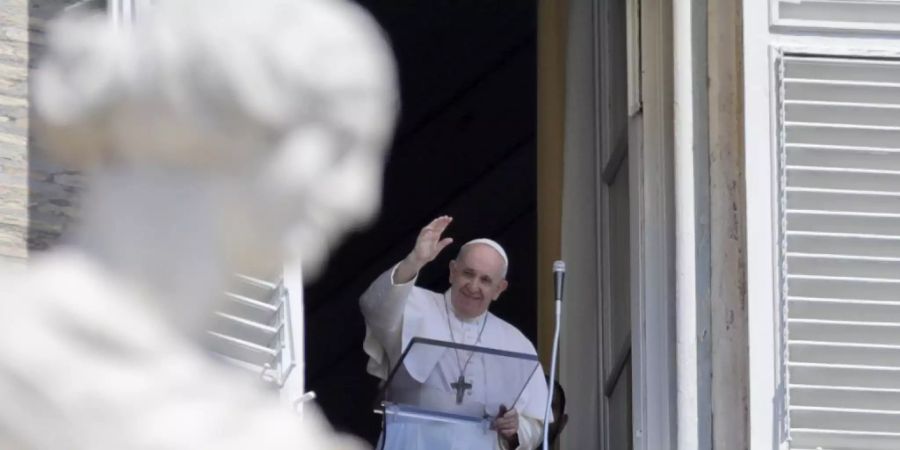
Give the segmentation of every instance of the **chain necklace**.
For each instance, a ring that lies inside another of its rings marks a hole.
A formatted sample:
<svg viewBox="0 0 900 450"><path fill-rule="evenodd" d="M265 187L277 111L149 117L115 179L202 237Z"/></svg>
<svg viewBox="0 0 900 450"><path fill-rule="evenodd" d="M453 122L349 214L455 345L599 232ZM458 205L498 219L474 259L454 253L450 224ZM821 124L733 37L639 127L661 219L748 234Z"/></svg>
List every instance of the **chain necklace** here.
<svg viewBox="0 0 900 450"><path fill-rule="evenodd" d="M475 353L473 350L463 365L460 361L459 350L454 348L456 358L455 358L460 374L456 382L450 383L451 388L456 391L456 403L461 405L465 391L470 390L473 386L471 382L466 381L465 376L465 372ZM449 300L445 294L445 309L447 316L448 331L450 332L451 341L456 344L450 320ZM480 331L476 339L476 344L480 342L481 337L486 325L486 323L489 315L485 314Z"/></svg>

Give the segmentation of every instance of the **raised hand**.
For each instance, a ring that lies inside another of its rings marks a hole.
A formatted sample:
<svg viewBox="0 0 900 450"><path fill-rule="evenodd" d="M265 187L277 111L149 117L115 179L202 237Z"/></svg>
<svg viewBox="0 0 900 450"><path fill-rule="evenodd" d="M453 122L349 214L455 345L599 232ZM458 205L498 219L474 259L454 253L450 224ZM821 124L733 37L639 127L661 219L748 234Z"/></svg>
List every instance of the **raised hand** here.
<svg viewBox="0 0 900 450"><path fill-rule="evenodd" d="M442 216L435 219L421 230L417 238L414 249L411 253L412 262L416 263L419 269L429 262L433 261L446 246L453 242L453 239L448 237L441 239L443 233L452 221L452 217L446 216Z"/></svg>
<svg viewBox="0 0 900 450"><path fill-rule="evenodd" d="M404 283L412 280L423 266L432 261L438 256L443 249L453 242L453 239L449 237L442 238L442 235L453 219L449 216L444 215L433 220L420 231L413 249L409 254L400 264L394 274L394 283Z"/></svg>

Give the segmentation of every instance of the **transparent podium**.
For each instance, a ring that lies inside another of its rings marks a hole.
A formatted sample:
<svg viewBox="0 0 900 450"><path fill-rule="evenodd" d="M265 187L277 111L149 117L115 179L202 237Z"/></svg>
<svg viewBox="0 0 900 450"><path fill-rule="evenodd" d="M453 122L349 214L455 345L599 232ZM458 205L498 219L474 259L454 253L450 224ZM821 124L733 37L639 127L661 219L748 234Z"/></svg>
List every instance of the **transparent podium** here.
<svg viewBox="0 0 900 450"><path fill-rule="evenodd" d="M526 387L535 376L540 383L545 382L536 355L423 338L413 338L394 367L380 392L375 409L376 413L383 414L384 423L383 434L376 449L433 450L482 450L495 448L498 437L496 432L490 429L491 422L503 411L514 408L521 401Z"/></svg>

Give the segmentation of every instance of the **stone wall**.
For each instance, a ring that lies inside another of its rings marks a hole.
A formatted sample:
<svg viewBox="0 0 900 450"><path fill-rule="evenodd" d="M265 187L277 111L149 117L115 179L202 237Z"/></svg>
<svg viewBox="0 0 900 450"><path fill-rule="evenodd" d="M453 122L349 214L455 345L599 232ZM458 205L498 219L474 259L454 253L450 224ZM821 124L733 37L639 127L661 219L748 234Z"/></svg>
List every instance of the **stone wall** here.
<svg viewBox="0 0 900 450"><path fill-rule="evenodd" d="M28 200L28 102L27 97L28 53L28 0L5 0L0 7L0 261L24 261L27 255L26 245L28 224L27 204Z"/></svg>
<svg viewBox="0 0 900 450"><path fill-rule="evenodd" d="M45 249L59 240L76 216L78 192L82 186L81 176L77 173L45 162L30 133L31 113L28 98L28 79L41 55L45 39L46 22L76 0L4 0L0 6L0 262L22 263L28 258L30 250Z"/></svg>

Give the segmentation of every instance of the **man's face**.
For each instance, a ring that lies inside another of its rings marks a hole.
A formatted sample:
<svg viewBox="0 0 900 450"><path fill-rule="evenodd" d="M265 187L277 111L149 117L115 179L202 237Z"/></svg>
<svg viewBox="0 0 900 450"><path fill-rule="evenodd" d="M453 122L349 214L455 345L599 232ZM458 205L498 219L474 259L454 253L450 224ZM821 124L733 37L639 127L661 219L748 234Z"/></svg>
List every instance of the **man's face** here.
<svg viewBox="0 0 900 450"><path fill-rule="evenodd" d="M485 313L492 301L496 300L507 287L508 283L502 276L503 260L499 253L489 246L482 244L472 244L463 250L457 260L451 261L450 266L451 302L457 313L466 318L473 318Z"/></svg>

